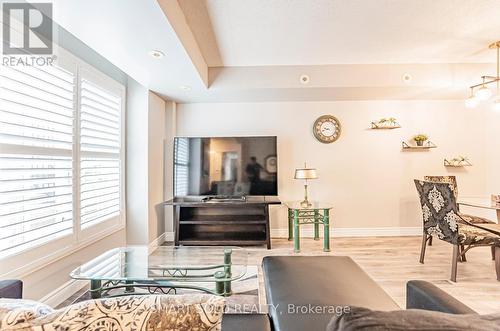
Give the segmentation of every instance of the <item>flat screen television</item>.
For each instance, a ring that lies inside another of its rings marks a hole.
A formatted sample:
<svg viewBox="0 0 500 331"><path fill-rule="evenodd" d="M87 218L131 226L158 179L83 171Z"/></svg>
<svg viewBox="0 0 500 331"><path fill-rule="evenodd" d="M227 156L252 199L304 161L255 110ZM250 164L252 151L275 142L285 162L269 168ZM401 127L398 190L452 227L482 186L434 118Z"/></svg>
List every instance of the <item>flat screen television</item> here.
<svg viewBox="0 0 500 331"><path fill-rule="evenodd" d="M247 196L277 196L277 177L278 173L277 160L277 136L259 136L252 137L176 137L174 141L174 197L201 196L238 197Z"/></svg>

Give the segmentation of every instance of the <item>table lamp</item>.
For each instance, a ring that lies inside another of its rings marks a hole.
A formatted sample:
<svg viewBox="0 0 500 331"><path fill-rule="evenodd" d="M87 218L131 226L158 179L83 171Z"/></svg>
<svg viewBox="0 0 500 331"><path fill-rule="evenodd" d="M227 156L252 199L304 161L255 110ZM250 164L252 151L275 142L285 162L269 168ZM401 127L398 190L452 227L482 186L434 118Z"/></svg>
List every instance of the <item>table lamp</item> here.
<svg viewBox="0 0 500 331"><path fill-rule="evenodd" d="M300 202L301 207L305 207L304 208L312 206L312 204L308 201L307 180L311 179L315 179L319 178L317 176L316 169L312 168L307 168L307 164L304 164L304 168L299 168L295 170L295 175L294 179L301 179L305 180L304 188L305 192L305 196L303 201Z"/></svg>

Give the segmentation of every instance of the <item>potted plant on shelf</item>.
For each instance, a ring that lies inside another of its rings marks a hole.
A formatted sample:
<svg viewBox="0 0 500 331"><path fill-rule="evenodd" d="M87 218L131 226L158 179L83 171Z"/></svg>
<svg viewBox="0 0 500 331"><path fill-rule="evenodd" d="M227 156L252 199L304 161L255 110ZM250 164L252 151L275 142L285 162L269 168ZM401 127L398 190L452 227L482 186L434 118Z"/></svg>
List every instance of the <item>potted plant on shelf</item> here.
<svg viewBox="0 0 500 331"><path fill-rule="evenodd" d="M414 135L413 139L419 147L423 146L424 142L428 140L428 136L424 134L419 134L415 136Z"/></svg>
<svg viewBox="0 0 500 331"><path fill-rule="evenodd" d="M388 121L390 126L396 126L398 125L396 119L397 118L391 117L386 121Z"/></svg>
<svg viewBox="0 0 500 331"><path fill-rule="evenodd" d="M379 120L375 122L372 122L372 128L395 128L399 127L399 125L394 117L389 117L391 118L382 118Z"/></svg>

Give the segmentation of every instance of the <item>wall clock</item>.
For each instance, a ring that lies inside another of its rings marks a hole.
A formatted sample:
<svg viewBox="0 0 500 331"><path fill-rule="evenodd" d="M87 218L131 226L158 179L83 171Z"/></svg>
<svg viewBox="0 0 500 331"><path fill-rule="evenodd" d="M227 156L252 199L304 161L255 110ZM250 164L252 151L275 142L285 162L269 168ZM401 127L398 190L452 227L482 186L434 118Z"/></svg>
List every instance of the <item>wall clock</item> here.
<svg viewBox="0 0 500 331"><path fill-rule="evenodd" d="M277 170L277 156L275 155L270 155L265 158L265 171L271 174L276 174Z"/></svg>
<svg viewBox="0 0 500 331"><path fill-rule="evenodd" d="M341 131L341 125L338 119L331 115L323 115L316 120L313 127L313 133L317 140L323 143L331 143L336 141L340 137Z"/></svg>

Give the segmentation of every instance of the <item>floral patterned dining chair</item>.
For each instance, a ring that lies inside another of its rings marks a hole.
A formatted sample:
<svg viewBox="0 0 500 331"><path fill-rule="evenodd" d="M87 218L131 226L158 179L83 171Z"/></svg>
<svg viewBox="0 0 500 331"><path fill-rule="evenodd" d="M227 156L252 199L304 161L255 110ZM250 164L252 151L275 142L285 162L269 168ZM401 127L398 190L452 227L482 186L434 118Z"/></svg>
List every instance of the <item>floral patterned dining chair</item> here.
<svg viewBox="0 0 500 331"><path fill-rule="evenodd" d="M452 189L456 199L458 200L459 196L459 192L458 187L456 176L425 176L424 179L426 181L441 183L445 183L449 184L451 189ZM460 212L460 216L469 222L475 224L493 224L496 222L478 216L461 213ZM432 244L432 235L424 236L422 237L430 247ZM494 259L494 250L492 247L492 259ZM463 261L465 261L465 255L462 256ZM422 259L421 263L423 263L423 257Z"/></svg>
<svg viewBox="0 0 500 331"><path fill-rule="evenodd" d="M468 250L475 247L484 246L500 247L500 236L486 230L480 228L469 222L459 214L455 194L451 186L447 183L437 183L428 181L414 180L419 195L423 218L424 228L424 239L428 235L434 236L453 245L451 280L456 282L457 268L457 263L465 254ZM423 263L426 245L426 240L423 239L420 262ZM498 262L496 265L497 279L500 279L500 256L497 256Z"/></svg>

